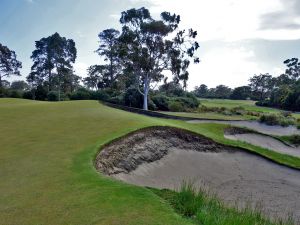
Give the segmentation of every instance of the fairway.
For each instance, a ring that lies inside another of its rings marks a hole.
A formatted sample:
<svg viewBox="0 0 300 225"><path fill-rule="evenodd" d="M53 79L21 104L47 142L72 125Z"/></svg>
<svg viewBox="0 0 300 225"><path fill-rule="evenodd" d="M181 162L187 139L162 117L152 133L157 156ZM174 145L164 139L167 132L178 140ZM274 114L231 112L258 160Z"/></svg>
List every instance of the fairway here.
<svg viewBox="0 0 300 225"><path fill-rule="evenodd" d="M95 101L44 102L15 99L0 99L0 122L2 130L0 137L1 144L0 157L0 175L1 179L0 188L0 224L6 225L25 224L74 224L78 225L97 224L191 224L188 220L177 215L170 206L148 189L131 185L105 177L96 172L93 165L93 160L100 146L105 143L139 128L156 125L165 125L181 127L203 134L219 142L247 148L276 161L300 168L300 159L255 147L245 143L227 140L223 136L223 129L227 126L220 124L189 124L183 121L163 120L130 113L104 106Z"/></svg>
<svg viewBox="0 0 300 225"><path fill-rule="evenodd" d="M0 188L0 224L6 225L19 224L150 224L186 224L172 210L150 191L143 188L139 188L106 178L96 173L92 164L93 157L99 145L135 129L159 123L150 118L132 114L109 108L101 105L96 101L85 101L53 103L22 100L0 99L0 123L3 130L0 135L1 144L0 159L0 175L1 179Z"/></svg>

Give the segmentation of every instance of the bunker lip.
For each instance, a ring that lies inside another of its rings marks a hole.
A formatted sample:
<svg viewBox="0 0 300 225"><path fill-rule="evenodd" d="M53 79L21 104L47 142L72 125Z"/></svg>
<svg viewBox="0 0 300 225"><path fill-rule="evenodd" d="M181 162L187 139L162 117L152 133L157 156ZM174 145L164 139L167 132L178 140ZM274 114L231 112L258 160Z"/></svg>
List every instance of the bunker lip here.
<svg viewBox="0 0 300 225"><path fill-rule="evenodd" d="M236 127L228 127L230 128L226 128L224 133L224 137L231 140L241 141L245 142L264 148L277 152L284 154L286 154L297 157L300 157L300 146L294 146L287 143L277 138L273 137L272 136L263 134L253 131L242 128Z"/></svg>
<svg viewBox="0 0 300 225"><path fill-rule="evenodd" d="M136 168L143 163L147 163L159 160L169 153L170 149L175 147L183 149L188 149L203 152L218 152L226 150L229 151L240 151L236 149L219 144L208 138L190 131L185 130L178 128L157 126L155 127L150 127L141 129L124 136L104 146L95 159L95 166L97 170L107 175L122 173L128 173Z"/></svg>
<svg viewBox="0 0 300 225"><path fill-rule="evenodd" d="M300 220L300 171L296 170L271 162L265 158L240 149L219 144L210 139L192 132L176 128L166 127L151 127L136 131L125 136L104 146L97 156L95 162L95 166L97 170L105 174L128 183L144 186L173 189L178 190L184 180L192 180L197 187L204 188L215 194L227 204L243 207L250 202L253 205L258 204L262 206L262 210L267 216L285 218L291 214L296 221Z"/></svg>

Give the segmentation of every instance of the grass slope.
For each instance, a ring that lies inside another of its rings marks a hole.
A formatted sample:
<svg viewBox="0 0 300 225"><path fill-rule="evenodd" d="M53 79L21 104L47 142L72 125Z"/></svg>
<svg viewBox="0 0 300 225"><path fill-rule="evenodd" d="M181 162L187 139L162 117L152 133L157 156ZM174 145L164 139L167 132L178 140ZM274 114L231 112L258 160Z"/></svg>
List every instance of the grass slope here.
<svg viewBox="0 0 300 225"><path fill-rule="evenodd" d="M181 217L165 202L148 189L130 185L102 176L95 171L92 160L101 145L115 138L137 129L155 125L165 125L181 127L201 133L218 141L224 143L246 147L253 151L259 152L277 161L300 168L300 159L262 149L243 143L226 140L223 136L223 129L227 126L215 124L188 124L182 121L163 120L130 113L104 106L95 101L42 102L16 99L0 99L0 123L1 127L0 140L0 224L10 225L15 224L74 224L78 225L105 224L191 224L190 220Z"/></svg>

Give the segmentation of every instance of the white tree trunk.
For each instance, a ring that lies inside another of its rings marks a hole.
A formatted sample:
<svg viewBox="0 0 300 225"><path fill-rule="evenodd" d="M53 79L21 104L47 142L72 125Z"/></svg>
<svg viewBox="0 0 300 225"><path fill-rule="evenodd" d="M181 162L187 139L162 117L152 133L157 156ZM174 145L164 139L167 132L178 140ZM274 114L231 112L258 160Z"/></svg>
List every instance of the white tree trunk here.
<svg viewBox="0 0 300 225"><path fill-rule="evenodd" d="M148 77L145 77L144 82L144 86L143 101L143 108L144 110L148 110L148 98L149 86L149 82Z"/></svg>

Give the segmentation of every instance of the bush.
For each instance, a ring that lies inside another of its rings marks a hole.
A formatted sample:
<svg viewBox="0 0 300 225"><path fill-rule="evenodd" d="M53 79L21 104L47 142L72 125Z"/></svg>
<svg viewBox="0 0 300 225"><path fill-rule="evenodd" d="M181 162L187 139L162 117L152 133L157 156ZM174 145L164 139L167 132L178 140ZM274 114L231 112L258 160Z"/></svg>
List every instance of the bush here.
<svg viewBox="0 0 300 225"><path fill-rule="evenodd" d="M264 123L268 125L277 125L284 126L295 125L296 122L294 118L292 117L285 117L279 114L275 114L271 113L273 114L265 114L261 115L261 116L259 120L262 123Z"/></svg>
<svg viewBox="0 0 300 225"><path fill-rule="evenodd" d="M58 101L59 99L59 95L57 91L50 91L47 96L48 101Z"/></svg>
<svg viewBox="0 0 300 225"><path fill-rule="evenodd" d="M2 87L0 89L0 98L8 97L9 94L7 89L6 89Z"/></svg>
<svg viewBox="0 0 300 225"><path fill-rule="evenodd" d="M16 98L22 98L22 92L20 91L15 90L11 90L10 92L9 90L9 96L7 97Z"/></svg>
<svg viewBox="0 0 300 225"><path fill-rule="evenodd" d="M168 111L169 109L169 104L168 106L169 98L167 96L163 95L155 95L157 96L153 96L152 99L153 102L156 106L158 110L164 111Z"/></svg>
<svg viewBox="0 0 300 225"><path fill-rule="evenodd" d="M22 97L25 99L33 99L34 100L35 99L34 92L32 91L26 91L24 92Z"/></svg>
<svg viewBox="0 0 300 225"><path fill-rule="evenodd" d="M181 103L183 105L184 109L188 109L188 108L192 109L194 108L198 108L199 104L200 104L197 98L192 96L190 97L178 97L172 98L172 101L176 101Z"/></svg>
<svg viewBox="0 0 300 225"><path fill-rule="evenodd" d="M90 97L91 100L95 100L108 101L106 100L110 98L110 96L107 92L106 90L102 90L92 91L88 90Z"/></svg>
<svg viewBox="0 0 300 225"><path fill-rule="evenodd" d="M107 102L109 102L113 104L124 105L124 99L123 95L117 95L119 96L109 97L111 98L107 99Z"/></svg>
<svg viewBox="0 0 300 225"><path fill-rule="evenodd" d="M259 101L255 103L257 106L268 107L270 107L271 106L269 101L265 100L263 101Z"/></svg>
<svg viewBox="0 0 300 225"><path fill-rule="evenodd" d="M124 103L126 106L138 108L142 108L143 106L143 95L135 88L130 88L126 90L124 97Z"/></svg>
<svg viewBox="0 0 300 225"><path fill-rule="evenodd" d="M73 100L86 100L91 99L91 92L89 90L82 88L79 89L70 95L70 99Z"/></svg>
<svg viewBox="0 0 300 225"><path fill-rule="evenodd" d="M157 108L154 102L150 99L149 98L148 105L148 109L153 111L157 110Z"/></svg>
<svg viewBox="0 0 300 225"><path fill-rule="evenodd" d="M176 112L180 112L184 111L184 107L182 103L177 101L171 101L170 103L169 101L168 107L170 111Z"/></svg>

